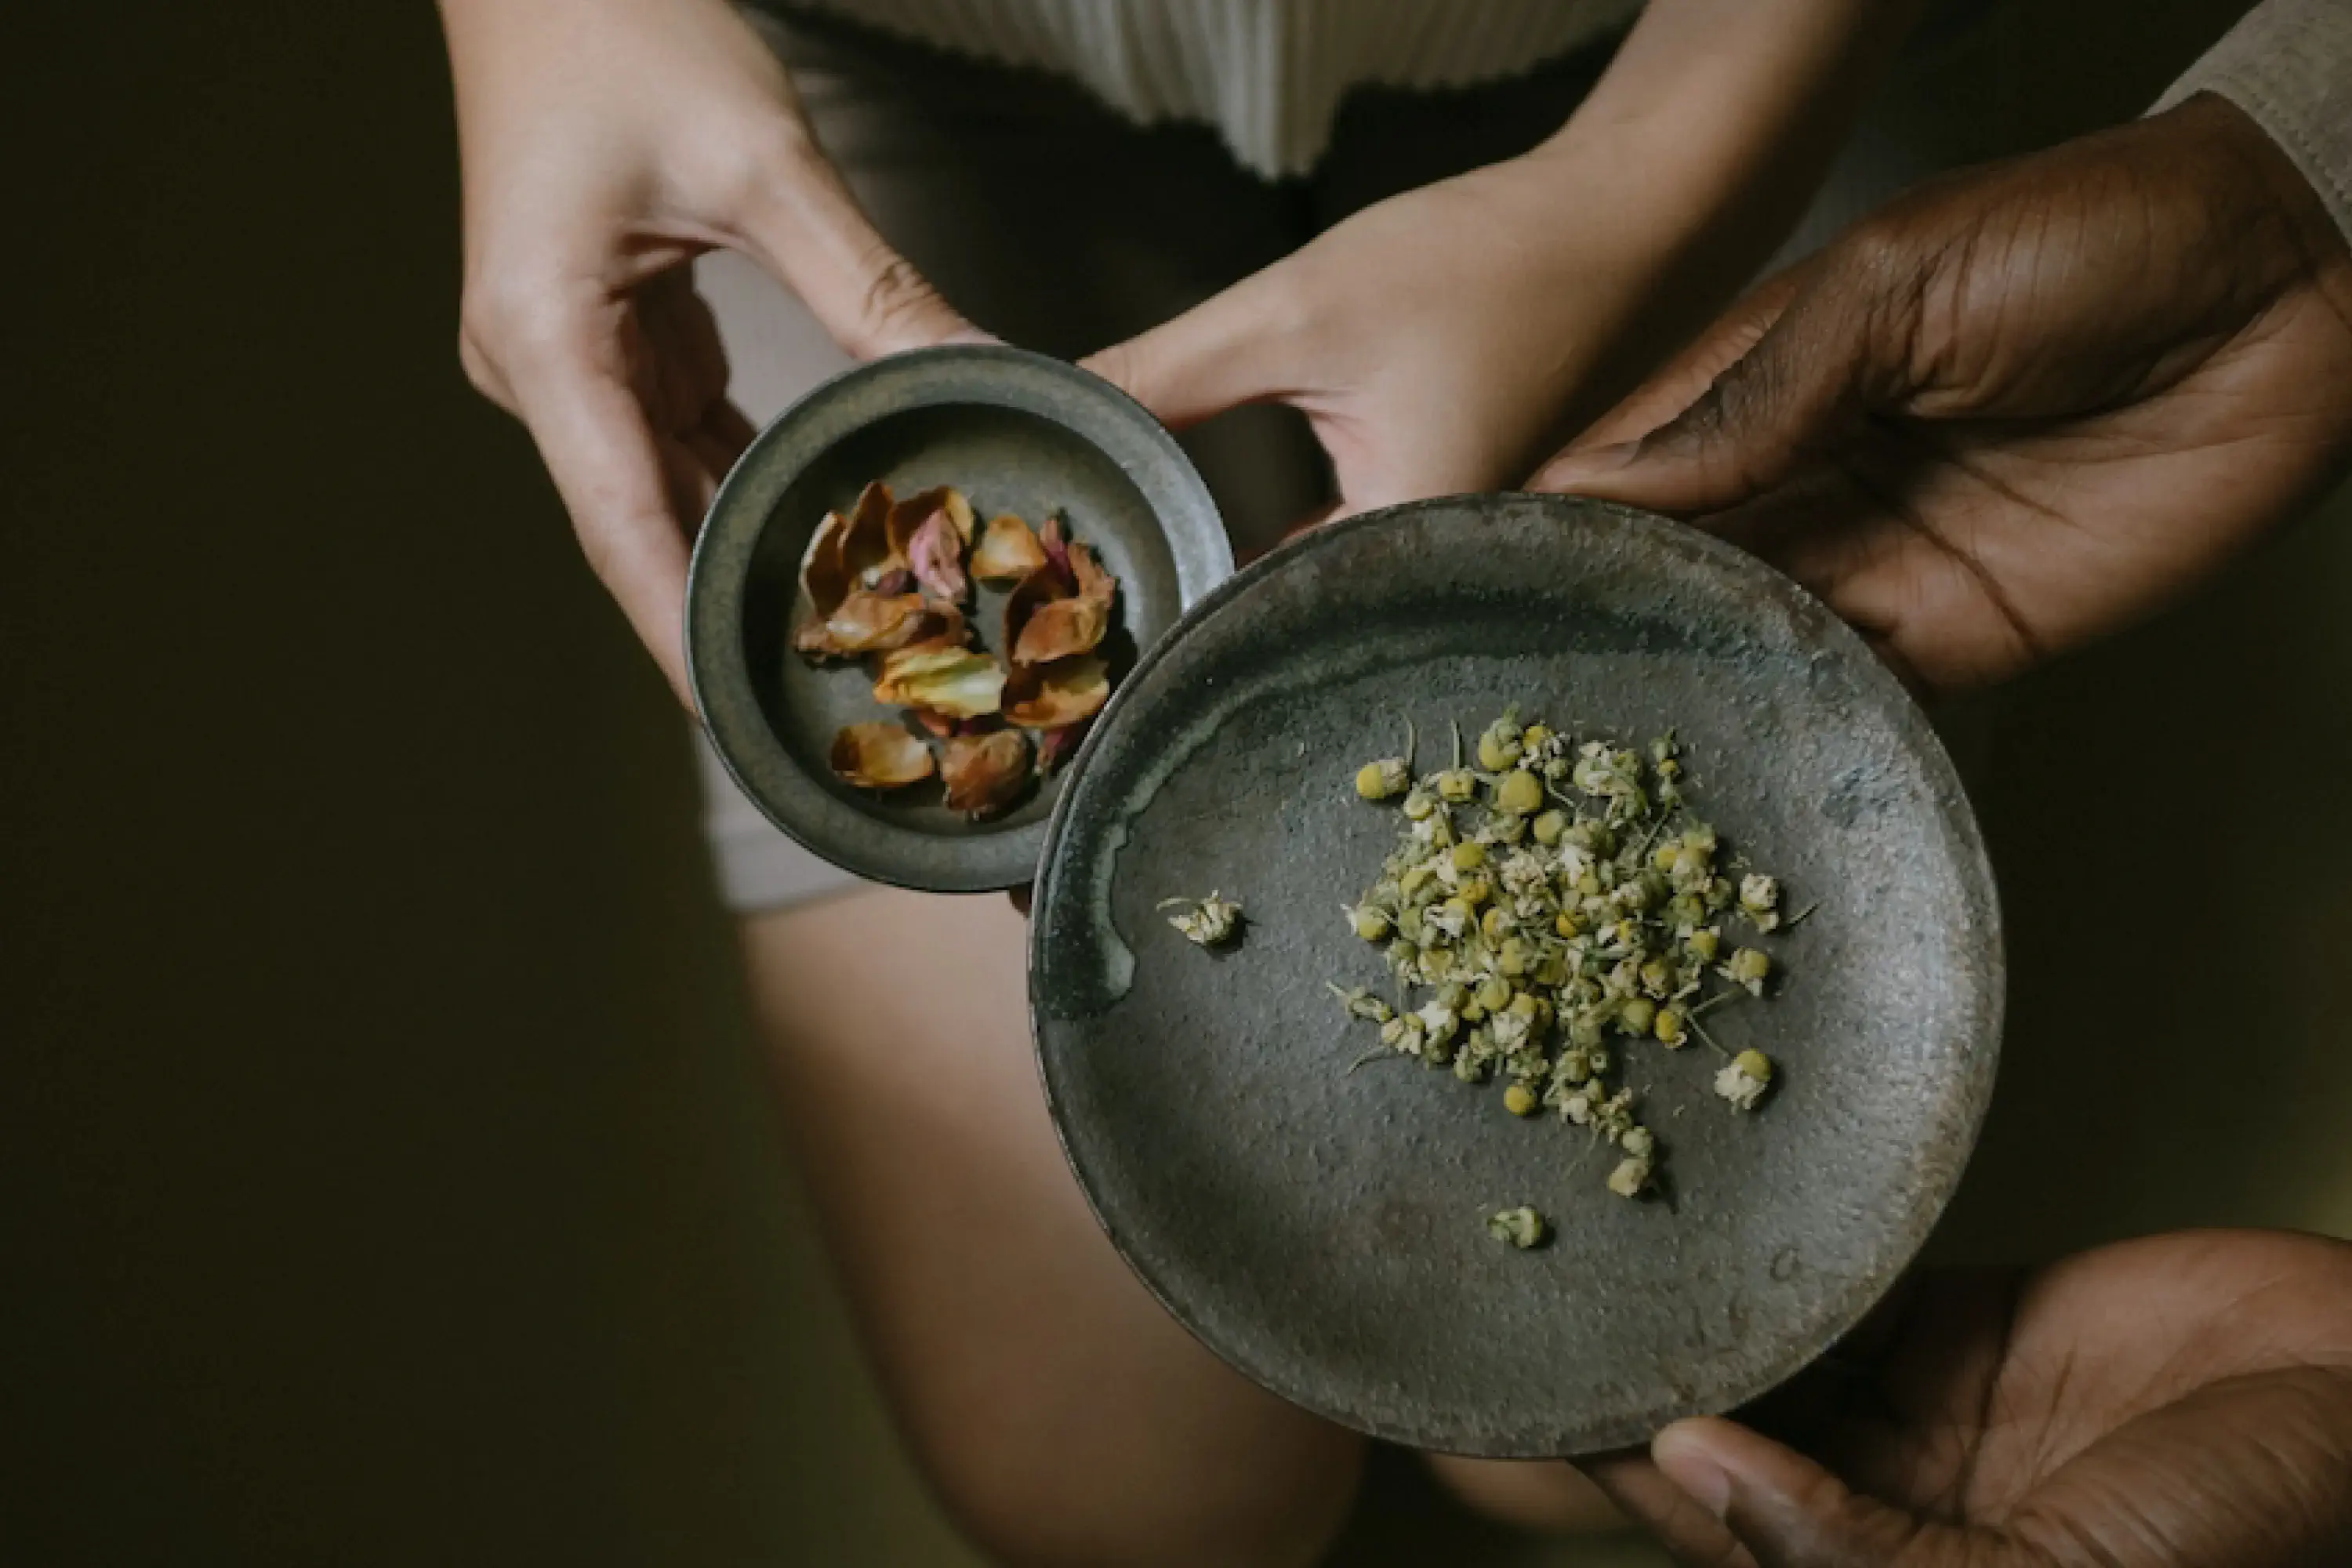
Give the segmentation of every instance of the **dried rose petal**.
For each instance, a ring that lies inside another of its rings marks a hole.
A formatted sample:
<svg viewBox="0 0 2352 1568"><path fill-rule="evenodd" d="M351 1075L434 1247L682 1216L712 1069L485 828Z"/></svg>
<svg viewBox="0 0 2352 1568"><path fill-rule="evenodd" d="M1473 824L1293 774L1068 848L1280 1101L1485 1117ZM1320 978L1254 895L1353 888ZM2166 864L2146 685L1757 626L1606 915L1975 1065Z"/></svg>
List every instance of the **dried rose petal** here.
<svg viewBox="0 0 2352 1568"><path fill-rule="evenodd" d="M1009 651L1017 647L1020 636L1028 622L1040 608L1066 595L1050 563L1037 567L1016 584L1007 597L1003 613L1003 646Z"/></svg>
<svg viewBox="0 0 2352 1568"><path fill-rule="evenodd" d="M1073 543L1066 552L1078 590L1074 595L1036 605L1013 632L1013 604L1008 601L1007 622L1013 664L1040 664L1091 651L1108 632L1111 605L1117 591L1117 579L1103 571L1087 546Z"/></svg>
<svg viewBox="0 0 2352 1568"><path fill-rule="evenodd" d="M958 489L952 487L943 489L941 505L956 529L960 541L970 545L974 536L976 518L968 499Z"/></svg>
<svg viewBox="0 0 2352 1568"><path fill-rule="evenodd" d="M889 506L885 525L885 535L893 559L911 560L911 544L916 534L933 516L944 516L953 530L958 544L970 544L974 528L974 515L968 500L953 487L937 487L910 496Z"/></svg>
<svg viewBox="0 0 2352 1568"><path fill-rule="evenodd" d="M1077 595L1083 597L1099 597L1107 603L1116 595L1118 579L1103 569L1094 551L1083 543L1073 542L1068 547L1066 558Z"/></svg>
<svg viewBox="0 0 2352 1568"><path fill-rule="evenodd" d="M915 574L910 571L902 567L885 570L872 585L872 592L887 595L900 595L912 591L916 585Z"/></svg>
<svg viewBox="0 0 2352 1568"><path fill-rule="evenodd" d="M1049 776L1076 752L1088 726L1088 721L1080 721L1041 731L1036 738L1037 752L1036 770L1041 777Z"/></svg>
<svg viewBox="0 0 2352 1568"><path fill-rule="evenodd" d="M947 806L975 819L995 815L1017 799L1031 777L1030 749L1026 738L1016 730L1000 730L983 734L957 736L945 743L941 766Z"/></svg>
<svg viewBox="0 0 2352 1568"><path fill-rule="evenodd" d="M892 706L927 710L957 718L969 718L999 711L1006 671L992 655L961 647L927 643L888 654L873 692L877 700Z"/></svg>
<svg viewBox="0 0 2352 1568"><path fill-rule="evenodd" d="M1021 581L1046 563L1046 555L1034 531L1020 518L1007 513L991 520L971 556L971 574L984 582Z"/></svg>
<svg viewBox="0 0 2352 1568"><path fill-rule="evenodd" d="M793 637L796 650L814 658L841 658L904 647L930 630L935 623L924 600L918 595L886 595L865 589L850 593L827 617L805 622Z"/></svg>
<svg viewBox="0 0 2352 1568"><path fill-rule="evenodd" d="M1097 656L1081 655L1047 665L1015 668L1003 694L1003 714L1014 723L1026 728L1055 731L1089 719L1102 708L1109 693L1107 663Z"/></svg>
<svg viewBox="0 0 2352 1568"><path fill-rule="evenodd" d="M964 722L942 714L919 709L908 710L908 715L921 727L932 735L943 739L958 734L961 730Z"/></svg>
<svg viewBox="0 0 2352 1568"><path fill-rule="evenodd" d="M1065 524L1058 515L1048 516L1041 531L1040 542L1063 592L1066 594L1076 592L1077 588L1068 553L1069 542Z"/></svg>
<svg viewBox="0 0 2352 1568"><path fill-rule="evenodd" d="M915 576L929 594L950 604L961 604L969 595L971 588L961 562L963 545L947 511L939 509L917 530L908 545L908 559Z"/></svg>
<svg viewBox="0 0 2352 1568"><path fill-rule="evenodd" d="M907 563L891 546L887 524L892 509L891 493L886 485L877 482L868 484L861 493L838 544L841 570L852 587L860 584L870 585L888 570Z"/></svg>
<svg viewBox="0 0 2352 1568"><path fill-rule="evenodd" d="M926 601L924 616L919 637L909 639L908 647L917 642L938 647L964 647L970 642L971 635L969 625L961 608L954 605L937 600Z"/></svg>
<svg viewBox="0 0 2352 1568"><path fill-rule="evenodd" d="M895 722L873 721L848 726L837 732L831 748L830 763L836 775L859 788L895 789L930 777L935 768L932 754L920 740Z"/></svg>
<svg viewBox="0 0 2352 1568"><path fill-rule="evenodd" d="M849 577L840 560L840 543L848 528L848 521L839 513L828 511L816 528L805 551L801 566L801 584L810 597L816 617L821 619L837 606L849 590Z"/></svg>

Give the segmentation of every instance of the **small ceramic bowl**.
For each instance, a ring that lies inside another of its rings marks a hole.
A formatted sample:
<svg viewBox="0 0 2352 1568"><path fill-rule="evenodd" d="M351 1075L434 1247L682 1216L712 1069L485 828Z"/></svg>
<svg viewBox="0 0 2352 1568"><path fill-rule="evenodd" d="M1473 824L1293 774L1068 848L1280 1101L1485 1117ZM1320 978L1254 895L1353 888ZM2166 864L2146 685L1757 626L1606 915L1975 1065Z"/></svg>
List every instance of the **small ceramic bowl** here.
<svg viewBox="0 0 2352 1568"><path fill-rule="evenodd" d="M872 677L863 665L812 666L792 651L792 633L811 609L798 575L810 538L827 510L848 511L867 482L881 480L900 497L946 484L962 490L982 519L1010 511L1037 524L1056 511L1120 582L1112 630L1104 646L1115 682L1184 611L1234 570L1230 545L1207 487L1174 440L1144 409L1108 383L1061 361L1001 346L955 346L900 354L854 369L818 388L759 434L719 489L692 557L685 634L695 701L719 755L742 790L783 832L829 861L870 879L934 891L984 891L1020 886L1033 879L1065 768L1003 817L973 824L943 805L937 780L880 795L839 781L827 763L832 739L846 724L898 717L872 696ZM982 587L972 618L983 643L997 653L1003 593Z"/></svg>

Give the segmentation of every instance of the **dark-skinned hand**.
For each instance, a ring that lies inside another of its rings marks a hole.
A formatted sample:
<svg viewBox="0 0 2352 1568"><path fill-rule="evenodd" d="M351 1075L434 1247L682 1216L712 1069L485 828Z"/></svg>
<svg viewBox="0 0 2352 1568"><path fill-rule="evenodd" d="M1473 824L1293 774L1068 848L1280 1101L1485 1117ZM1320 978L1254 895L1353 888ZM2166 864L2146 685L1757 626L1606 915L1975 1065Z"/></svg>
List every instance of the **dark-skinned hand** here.
<svg viewBox="0 0 2352 1568"><path fill-rule="evenodd" d="M1917 686L1943 693L1987 684L2156 611L2322 495L2352 454L2352 253L2291 161L2233 104L2202 94L2164 115L1917 188L1754 294L1535 478L1533 489L1573 491L1691 518L1769 559L1823 596Z"/></svg>
<svg viewBox="0 0 2352 1568"><path fill-rule="evenodd" d="M1790 1408L1792 1448L1726 1420L1696 1420L1666 1428L1648 1452L1586 1467L1621 1508L1695 1568L2336 1568L2352 1562L2352 1244L2284 1232L2218 1231L2168 1236L2107 1247L2032 1273L1928 1275L1855 1339L1839 1395Z"/></svg>

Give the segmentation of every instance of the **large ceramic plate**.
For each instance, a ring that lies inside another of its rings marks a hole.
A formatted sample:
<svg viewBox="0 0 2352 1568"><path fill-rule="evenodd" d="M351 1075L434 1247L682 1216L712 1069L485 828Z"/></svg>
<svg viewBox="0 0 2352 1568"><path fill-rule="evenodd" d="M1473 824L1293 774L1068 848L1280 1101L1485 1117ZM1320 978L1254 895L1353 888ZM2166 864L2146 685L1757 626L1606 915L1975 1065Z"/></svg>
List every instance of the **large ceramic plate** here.
<svg viewBox="0 0 2352 1568"><path fill-rule="evenodd" d="M1493 497L1425 502L1349 521L1295 542L1221 587L1140 662L1087 743L1055 815L1034 910L1031 994L1042 1077L1067 1156L1112 1241L1165 1306L1221 1356L1276 1393L1366 1433L1423 1447L1490 1456L1565 1456L1639 1442L1674 1417L1736 1408L1792 1374L1853 1327L1914 1258L1962 1172L1993 1081L2004 989L1999 915L1987 858L1958 776L1924 716L1855 635L1798 587L1733 548L1660 519L1565 498ZM1572 1126L1506 1115L1498 1093L1398 1058L1344 1072L1372 1037L1342 1016L1323 983L1384 984L1380 957L1341 919L1395 840L1394 808L1360 802L1350 782L1360 763L1398 751L1408 718L1429 746L1458 717L1472 731L1508 701L1555 722L1636 741L1673 727L1688 749L1696 808L1819 910L1774 943L1787 977L1778 996L1710 1019L1724 1047L1763 1047L1782 1065L1773 1098L1745 1118L1711 1096L1708 1052L1635 1048L1628 1073L1666 1148L1672 1198L1625 1202L1603 1189L1610 1163ZM1169 928L1155 904L1216 889L1244 900L1249 923L1233 952L1197 950ZM1557 1223L1554 1245L1521 1253L1487 1237L1485 1215L1532 1203Z"/></svg>

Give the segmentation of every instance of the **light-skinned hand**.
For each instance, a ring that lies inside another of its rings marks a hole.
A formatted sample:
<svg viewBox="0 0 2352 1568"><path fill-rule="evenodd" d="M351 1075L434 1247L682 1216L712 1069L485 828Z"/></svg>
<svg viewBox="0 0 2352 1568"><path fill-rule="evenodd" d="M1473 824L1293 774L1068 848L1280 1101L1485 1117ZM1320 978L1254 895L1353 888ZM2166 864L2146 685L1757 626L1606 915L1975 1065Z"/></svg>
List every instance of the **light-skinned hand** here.
<svg viewBox="0 0 2352 1568"><path fill-rule="evenodd" d="M1087 362L1177 428L1247 403L1278 401L1305 414L1330 459L1339 496L1332 516L1433 496L1496 489L1522 479L1538 458L1614 402L1663 352L1695 333L1751 277L1798 218L1916 6L1916 0L1652 0L1593 89L1558 132L1527 153L1380 201L1178 318Z"/></svg>
<svg viewBox="0 0 2352 1568"><path fill-rule="evenodd" d="M442 0L456 82L464 181L466 247L460 356L474 384L528 426L569 511L583 552L683 701L688 693L680 632L689 542L713 489L752 433L726 396L728 368L709 311L694 291L688 263L716 247L746 253L798 295L845 349L861 358L977 334L875 231L809 134L781 63L726 0Z"/></svg>

